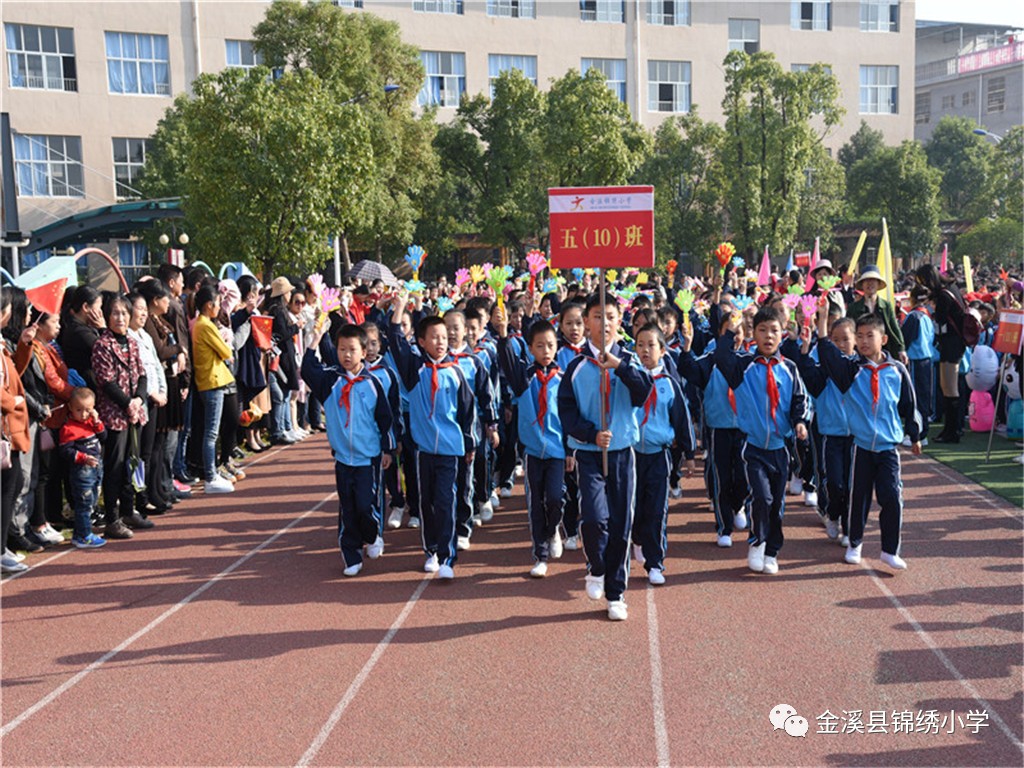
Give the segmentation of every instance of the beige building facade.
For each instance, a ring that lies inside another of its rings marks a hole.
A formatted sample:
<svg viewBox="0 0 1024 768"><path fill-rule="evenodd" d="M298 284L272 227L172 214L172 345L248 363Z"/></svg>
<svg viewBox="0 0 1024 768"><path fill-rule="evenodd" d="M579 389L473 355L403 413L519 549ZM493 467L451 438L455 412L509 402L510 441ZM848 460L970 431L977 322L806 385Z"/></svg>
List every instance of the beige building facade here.
<svg viewBox="0 0 1024 768"><path fill-rule="evenodd" d="M771 51L786 69L822 61L838 76L846 118L825 143L835 152L864 120L893 143L913 138L914 0L786 0L734 2L699 0L336 0L352 13L369 12L400 23L404 38L421 49L428 77L419 102L439 104L439 120L451 120L461 95L489 91L491 77L503 69L518 67L543 87L570 69L599 68L639 122L652 129L667 117L696 108L705 119L720 120L725 78L721 62L731 48ZM0 79L0 99L12 125L22 231L29 231L76 212L134 196L131 185L144 161L145 141L177 94L187 90L197 73L254 64L250 29L262 19L268 3L230 0L141 0L137 2L74 2L5 0L0 6L4 28L4 54Z"/></svg>

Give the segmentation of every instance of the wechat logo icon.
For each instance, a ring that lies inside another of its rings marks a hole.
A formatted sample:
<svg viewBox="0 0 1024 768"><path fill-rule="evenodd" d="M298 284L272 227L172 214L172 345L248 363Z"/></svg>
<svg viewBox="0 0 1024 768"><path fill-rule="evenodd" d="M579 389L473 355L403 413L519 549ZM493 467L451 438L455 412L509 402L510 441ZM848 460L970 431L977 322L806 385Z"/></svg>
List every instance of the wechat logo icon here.
<svg viewBox="0 0 1024 768"><path fill-rule="evenodd" d="M786 733L792 737L805 737L809 727L807 719L799 715L792 706L785 704L778 704L769 712L769 718L774 730L784 729Z"/></svg>

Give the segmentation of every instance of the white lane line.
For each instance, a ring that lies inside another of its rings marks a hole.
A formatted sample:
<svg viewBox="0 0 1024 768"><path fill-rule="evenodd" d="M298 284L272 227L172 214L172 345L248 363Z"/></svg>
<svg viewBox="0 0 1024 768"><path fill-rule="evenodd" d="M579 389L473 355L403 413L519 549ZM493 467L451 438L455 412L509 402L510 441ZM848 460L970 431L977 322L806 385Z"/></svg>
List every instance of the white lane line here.
<svg viewBox="0 0 1024 768"><path fill-rule="evenodd" d="M657 610L654 597L655 589L649 584L646 597L648 613L648 633L651 673L652 700L656 749L659 768L667 768L671 766L665 708Z"/></svg>
<svg viewBox="0 0 1024 768"><path fill-rule="evenodd" d="M51 556L37 563L33 563L28 570L12 574L5 578L0 584L0 588L4 585L27 574L34 572L35 569L50 563L63 557L76 550L73 545L69 545L68 548Z"/></svg>
<svg viewBox="0 0 1024 768"><path fill-rule="evenodd" d="M862 562L862 566L870 576L878 588L889 600L900 614L910 625L925 644L937 657L950 674L958 681L972 698L988 713L988 717L1017 748L1024 751L1024 744L999 715L995 709L959 671L930 635L919 623L899 599L881 580L871 566Z"/></svg>
<svg viewBox="0 0 1024 768"><path fill-rule="evenodd" d="M943 464L936 459L919 457L912 457L915 463L929 469L967 493L1008 517L1018 522L1022 519L1016 507L1000 498L997 502L993 494L985 488L983 492L962 482L948 471Z"/></svg>
<svg viewBox="0 0 1024 768"><path fill-rule="evenodd" d="M333 491L314 506L272 535L166 611L118 645L69 679L64 683L30 707L0 729L0 738L6 736L16 728L80 682L87 676L154 629L264 549L306 518L317 511L337 495Z"/></svg>
<svg viewBox="0 0 1024 768"><path fill-rule="evenodd" d="M345 712L383 655L385 651L405 621L432 578L432 573L423 578L402 610L344 694L314 740L295 766L308 766L320 751Z"/></svg>

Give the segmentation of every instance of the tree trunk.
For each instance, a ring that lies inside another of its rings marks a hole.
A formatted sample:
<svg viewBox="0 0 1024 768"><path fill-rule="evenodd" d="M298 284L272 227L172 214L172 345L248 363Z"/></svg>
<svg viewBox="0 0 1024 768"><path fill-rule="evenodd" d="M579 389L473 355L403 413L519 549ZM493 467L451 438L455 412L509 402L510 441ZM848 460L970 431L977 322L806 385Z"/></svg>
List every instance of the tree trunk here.
<svg viewBox="0 0 1024 768"><path fill-rule="evenodd" d="M340 249L342 272L342 277L351 270L352 266L350 258L349 247L346 234L342 234L340 237Z"/></svg>
<svg viewBox="0 0 1024 768"><path fill-rule="evenodd" d="M378 263L382 263L383 257L383 247L382 242L378 241L376 245L376 258Z"/></svg>

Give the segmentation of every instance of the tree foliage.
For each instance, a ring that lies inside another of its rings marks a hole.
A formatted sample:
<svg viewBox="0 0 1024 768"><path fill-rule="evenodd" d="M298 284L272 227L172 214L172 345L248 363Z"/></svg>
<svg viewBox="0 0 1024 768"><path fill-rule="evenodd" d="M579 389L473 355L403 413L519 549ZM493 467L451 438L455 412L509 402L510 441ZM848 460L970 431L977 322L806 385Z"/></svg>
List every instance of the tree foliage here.
<svg viewBox="0 0 1024 768"><path fill-rule="evenodd" d="M855 216L865 219L877 220L884 216L888 220L893 253L906 256L929 252L937 244L940 233L939 229L941 172L929 165L924 150L918 142L904 141L899 147L884 147L857 161L851 169L847 182L849 199Z"/></svg>
<svg viewBox="0 0 1024 768"><path fill-rule="evenodd" d="M1015 126L1008 131L996 146L993 161L993 187L994 207L1000 217L1017 223L1019 229L1024 223L1024 175L1022 165L1024 154L1024 126Z"/></svg>
<svg viewBox="0 0 1024 768"><path fill-rule="evenodd" d="M838 151L837 156L840 164L848 175L857 161L871 155L885 146L884 135L880 130L872 129L862 120L858 129Z"/></svg>
<svg viewBox="0 0 1024 768"><path fill-rule="evenodd" d="M655 132L653 153L635 175L637 183L647 183L655 185L655 219L657 258L661 262L680 257L685 251L703 258L721 238L723 227L723 215L721 203L724 172L719 155L724 139L724 131L718 124L703 121L694 109L691 113L664 121Z"/></svg>
<svg viewBox="0 0 1024 768"><path fill-rule="evenodd" d="M821 253L829 253L834 243L834 224L841 219L845 209L846 175L843 166L829 157L824 146L818 145L812 150L812 161L808 168L806 182L802 189L795 241L794 246L809 248L816 238L820 238Z"/></svg>
<svg viewBox="0 0 1024 768"><path fill-rule="evenodd" d="M725 59L726 93L722 105L726 120L723 162L728 170L725 199L737 249L749 256L767 245L775 252L788 248L796 238L807 179L806 171L821 161L816 149L844 112L838 105L838 82L823 65L818 64L803 72L786 72L769 52L750 54L732 50Z"/></svg>
<svg viewBox="0 0 1024 768"><path fill-rule="evenodd" d="M925 148L929 163L942 172L941 192L944 215L957 219L972 219L983 218L991 212L993 200L993 147L988 139L973 133L978 124L967 117L944 116L937 124Z"/></svg>
<svg viewBox="0 0 1024 768"><path fill-rule="evenodd" d="M957 253L971 255L973 262L1006 265L1019 265L1024 254L1024 235L1019 222L1003 218L998 219L987 219L979 223L957 239Z"/></svg>

